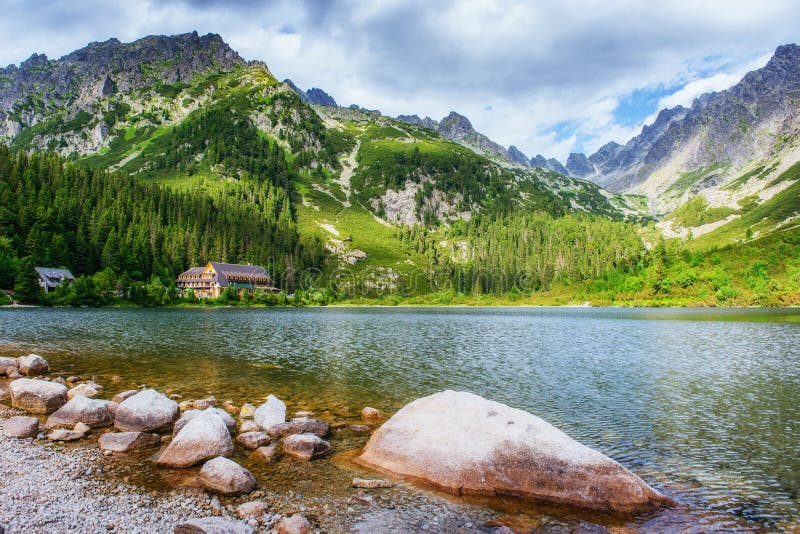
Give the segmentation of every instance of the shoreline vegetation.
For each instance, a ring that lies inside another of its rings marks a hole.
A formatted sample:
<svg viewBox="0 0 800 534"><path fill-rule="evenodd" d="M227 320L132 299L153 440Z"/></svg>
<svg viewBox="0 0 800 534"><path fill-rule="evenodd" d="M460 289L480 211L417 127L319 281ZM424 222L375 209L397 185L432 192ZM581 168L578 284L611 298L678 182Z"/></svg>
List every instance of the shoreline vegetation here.
<svg viewBox="0 0 800 534"><path fill-rule="evenodd" d="M8 289L18 303L72 306L254 305L259 306L376 305L552 305L717 307L736 306L782 307L800 305L800 227L791 227L731 245L701 250L695 240L664 240L640 225L590 215L534 213L489 213L442 228L428 227L394 228L374 249L393 252L387 257L368 252L364 261L341 266L324 248L323 240L300 232L285 176L277 183L241 183L218 198L201 191L186 193L65 161L52 153L13 152L0 145L0 273L0 305L9 304ZM264 265L283 293L241 296L232 288L212 302L178 297L175 278L190 265L203 264L208 258ZM68 286L59 287L43 296L34 269L36 265L67 267L78 277ZM446 242L462 244L471 253L457 257L441 245Z"/></svg>

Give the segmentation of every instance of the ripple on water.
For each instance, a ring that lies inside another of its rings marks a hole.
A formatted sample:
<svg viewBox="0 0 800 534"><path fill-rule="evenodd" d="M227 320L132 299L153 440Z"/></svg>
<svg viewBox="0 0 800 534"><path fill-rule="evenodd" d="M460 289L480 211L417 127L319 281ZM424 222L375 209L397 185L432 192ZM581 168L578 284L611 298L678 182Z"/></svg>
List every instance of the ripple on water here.
<svg viewBox="0 0 800 534"><path fill-rule="evenodd" d="M56 369L89 375L125 377L119 389L142 384L173 389L188 398L211 395L256 403L272 392L287 400L290 410L313 410L332 421L356 421L361 407L369 404L391 413L412 399L447 388L467 390L538 414L577 439L613 457L683 503L682 507L634 523L646 529L728 529L772 530L800 522L800 328L798 311L726 310L504 309L325 309L278 310L195 309L191 310L0 310L0 350L16 354L33 350L47 355ZM340 476L330 462L326 476ZM290 469L284 473L287 481L299 474ZM344 440L339 449L359 446Z"/></svg>

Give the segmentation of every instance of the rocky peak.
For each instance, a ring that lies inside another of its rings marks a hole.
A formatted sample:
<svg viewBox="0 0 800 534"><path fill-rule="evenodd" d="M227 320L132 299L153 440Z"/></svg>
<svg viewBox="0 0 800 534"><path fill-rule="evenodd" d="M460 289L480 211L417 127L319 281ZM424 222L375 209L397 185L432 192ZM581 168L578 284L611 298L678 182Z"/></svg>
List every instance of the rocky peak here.
<svg viewBox="0 0 800 534"><path fill-rule="evenodd" d="M418 115L414 114L415 115L397 115L396 120L434 130L438 129L439 123L428 116L423 119L421 119Z"/></svg>
<svg viewBox="0 0 800 534"><path fill-rule="evenodd" d="M439 122L438 130L440 134L449 139L461 141L476 133L471 123L468 118L453 111L451 111L448 115Z"/></svg>
<svg viewBox="0 0 800 534"><path fill-rule="evenodd" d="M315 87L313 87L306 92L306 93L311 103L324 106L335 107L337 106L335 99L323 90Z"/></svg>
<svg viewBox="0 0 800 534"><path fill-rule="evenodd" d="M516 146L512 145L508 149L507 153L510 160L526 167L530 167L531 163L528 157L520 150Z"/></svg>
<svg viewBox="0 0 800 534"><path fill-rule="evenodd" d="M582 178L595 173L595 168L584 154L580 153L571 153L568 158L566 165L566 168L570 176Z"/></svg>
<svg viewBox="0 0 800 534"><path fill-rule="evenodd" d="M567 170L557 159L553 158L546 159L540 154L538 154L532 158L530 162L532 167L542 168L553 171L566 176L570 174Z"/></svg>
<svg viewBox="0 0 800 534"><path fill-rule="evenodd" d="M623 146L613 141L612 141L604 145L588 158L589 162L596 166L602 166L607 161L614 157Z"/></svg>
<svg viewBox="0 0 800 534"><path fill-rule="evenodd" d="M245 64L244 60L216 34L199 35L194 32L171 36L148 36L130 43L123 43L116 39L92 43L57 60L49 60L44 54L35 54L20 64L19 68L12 65L0 71L4 78L0 84L0 113L14 120L0 123L0 137L13 136L20 128L37 123L49 112L64 107L68 107L68 116L83 111L92 111L96 98L108 96L115 91L126 92L160 84L169 85L190 80L196 75L212 71L226 71ZM40 105L30 104L32 95Z"/></svg>
<svg viewBox="0 0 800 534"><path fill-rule="evenodd" d="M333 107L337 107L336 101L327 93L321 89L313 87L307 91L304 91L297 86L292 80L287 78L283 81L300 97L300 99L309 104Z"/></svg>

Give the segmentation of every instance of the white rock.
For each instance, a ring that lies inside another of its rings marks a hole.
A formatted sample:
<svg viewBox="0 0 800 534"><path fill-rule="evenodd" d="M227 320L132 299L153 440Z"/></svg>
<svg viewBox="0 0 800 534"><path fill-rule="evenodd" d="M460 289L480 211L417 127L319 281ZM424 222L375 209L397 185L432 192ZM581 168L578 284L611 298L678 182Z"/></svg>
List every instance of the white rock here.
<svg viewBox="0 0 800 534"><path fill-rule="evenodd" d="M581 507L628 513L669 505L672 501L651 488L641 479L610 458L579 443L545 421L529 413L464 392L445 391L413 402L404 407L372 435L357 463L429 484L458 494L509 495Z"/></svg>
<svg viewBox="0 0 800 534"><path fill-rule="evenodd" d="M107 401L91 399L82 395L77 395L51 415L50 415L45 424L45 429L64 428L72 428L78 423L83 423L92 428L103 428L112 426L114 423L114 417L109 409Z"/></svg>
<svg viewBox="0 0 800 534"><path fill-rule="evenodd" d="M78 395L82 395L86 397L93 398L99 395L99 391L90 385L88 384L84 383L76 386L68 390L67 395L69 400Z"/></svg>
<svg viewBox="0 0 800 534"><path fill-rule="evenodd" d="M40 414L46 414L54 412L67 402L67 390L65 386L57 383L37 379L20 378L8 384L13 407L33 413Z"/></svg>
<svg viewBox="0 0 800 534"><path fill-rule="evenodd" d="M249 493L255 488L256 481L253 475L246 469L235 462L223 457L218 457L212 459L205 463L200 471L199 478L205 488L226 495L231 495Z"/></svg>
<svg viewBox="0 0 800 534"><path fill-rule="evenodd" d="M267 401L256 409L254 416L254 421L261 429L266 430L275 425L286 421L286 407L285 403L273 395L269 395Z"/></svg>
<svg viewBox="0 0 800 534"><path fill-rule="evenodd" d="M49 365L47 361L39 355L33 354L32 354L18 358L18 362L19 372L24 375L39 375L46 374L49 370Z"/></svg>
<svg viewBox="0 0 800 534"><path fill-rule="evenodd" d="M182 468L188 467L218 456L229 456L233 451L233 442L225 424L212 407L211 407L189 421L173 439L160 455L157 461L159 465Z"/></svg>
<svg viewBox="0 0 800 534"><path fill-rule="evenodd" d="M145 389L127 398L120 403L116 413L115 428L121 431L141 432L166 431L170 429L179 416L178 404L153 389Z"/></svg>

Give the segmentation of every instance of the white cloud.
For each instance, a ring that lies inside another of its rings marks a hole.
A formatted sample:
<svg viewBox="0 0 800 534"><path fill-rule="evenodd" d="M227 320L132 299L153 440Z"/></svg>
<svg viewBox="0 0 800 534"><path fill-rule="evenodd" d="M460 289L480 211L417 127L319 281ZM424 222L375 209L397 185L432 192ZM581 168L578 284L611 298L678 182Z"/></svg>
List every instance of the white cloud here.
<svg viewBox="0 0 800 534"><path fill-rule="evenodd" d="M212 32L219 33L246 58L264 60L276 76L292 78L300 87L321 86L343 104L356 103L391 115L413 113L440 118L453 109L467 115L478 130L506 145L513 143L529 155L564 156L577 149L591 151L612 139L623 142L639 130L616 118L617 104L635 91L655 92L664 87L681 87L653 108L688 102L702 92L732 86L757 57L759 63L779 44L796 40L800 3L793 0L712 0L695 3L591 0L569 3L558 0L456 1L388 0L365 3L354 0L307 1L203 0L40 2L35 6L14 0L0 0L0 64L21 61L37 50L56 58L91 41L117 37L125 41L153 33ZM556 135L555 128L567 122L574 130Z"/></svg>

